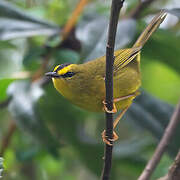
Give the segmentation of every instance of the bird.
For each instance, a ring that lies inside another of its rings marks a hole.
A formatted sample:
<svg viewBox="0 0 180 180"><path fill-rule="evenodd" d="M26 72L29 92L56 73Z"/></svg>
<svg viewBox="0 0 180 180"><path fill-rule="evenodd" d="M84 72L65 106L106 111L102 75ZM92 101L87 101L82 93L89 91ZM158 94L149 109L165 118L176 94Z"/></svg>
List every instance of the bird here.
<svg viewBox="0 0 180 180"><path fill-rule="evenodd" d="M159 26L164 20L167 14L163 9L156 15L141 34L132 47L132 48L119 49L114 52L113 77L113 108L110 112L106 107L105 96L106 91L105 87L106 65L106 57L104 56L95 59L81 64L64 63L56 66L53 71L44 74L52 79L55 88L58 92L72 103L80 107L89 111L96 112L102 112L115 113L120 110L120 113L113 123L113 139L108 139L104 130L102 134L102 138L105 143L112 146L111 142L117 140L118 136L114 130L117 125L119 121L128 109L132 103L136 96L140 95L139 88L141 85L140 58L141 49L152 34Z"/></svg>

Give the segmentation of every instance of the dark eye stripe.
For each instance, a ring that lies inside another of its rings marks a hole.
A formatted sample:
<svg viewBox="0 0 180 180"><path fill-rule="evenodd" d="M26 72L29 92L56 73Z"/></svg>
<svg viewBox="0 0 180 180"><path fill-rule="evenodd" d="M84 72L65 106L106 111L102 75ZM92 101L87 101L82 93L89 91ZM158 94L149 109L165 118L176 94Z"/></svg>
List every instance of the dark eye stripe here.
<svg viewBox="0 0 180 180"><path fill-rule="evenodd" d="M56 69L56 73L57 72L67 66L71 64L72 63L66 63L59 65L60 66Z"/></svg>
<svg viewBox="0 0 180 180"><path fill-rule="evenodd" d="M60 76L64 78L75 76L74 75L76 74L73 72L68 72L62 75Z"/></svg>

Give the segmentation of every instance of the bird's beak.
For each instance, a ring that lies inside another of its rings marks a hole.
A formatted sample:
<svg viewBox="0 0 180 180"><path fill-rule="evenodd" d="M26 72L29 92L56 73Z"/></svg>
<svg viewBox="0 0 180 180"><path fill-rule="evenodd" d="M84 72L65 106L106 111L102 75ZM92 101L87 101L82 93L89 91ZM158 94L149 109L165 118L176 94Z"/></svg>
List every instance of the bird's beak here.
<svg viewBox="0 0 180 180"><path fill-rule="evenodd" d="M45 75L52 78L57 78L61 76L56 73L58 72L48 72L46 73L45 74Z"/></svg>

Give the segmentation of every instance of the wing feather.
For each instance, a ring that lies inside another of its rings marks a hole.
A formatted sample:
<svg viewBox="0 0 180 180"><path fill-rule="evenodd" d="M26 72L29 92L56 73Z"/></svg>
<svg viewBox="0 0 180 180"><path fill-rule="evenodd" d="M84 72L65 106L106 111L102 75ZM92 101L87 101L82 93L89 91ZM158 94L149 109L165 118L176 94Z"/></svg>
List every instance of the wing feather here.
<svg viewBox="0 0 180 180"><path fill-rule="evenodd" d="M141 47L137 47L135 48L123 49L115 52L114 70L114 73L116 73L122 68L129 64L131 61L135 59L135 58L138 54L139 52L140 54Z"/></svg>

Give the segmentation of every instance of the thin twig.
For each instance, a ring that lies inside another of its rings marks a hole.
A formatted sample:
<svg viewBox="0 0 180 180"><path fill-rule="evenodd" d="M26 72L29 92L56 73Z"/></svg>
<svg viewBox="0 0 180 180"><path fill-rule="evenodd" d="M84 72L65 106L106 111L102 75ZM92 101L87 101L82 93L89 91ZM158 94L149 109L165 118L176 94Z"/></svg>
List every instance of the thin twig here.
<svg viewBox="0 0 180 180"><path fill-rule="evenodd" d="M11 121L10 125L9 126L7 134L5 136L2 141L2 144L0 152L0 156L3 156L4 153L8 147L11 141L12 136L14 133L16 129L16 125L14 121Z"/></svg>
<svg viewBox="0 0 180 180"><path fill-rule="evenodd" d="M106 86L106 103L107 109L111 111L113 108L113 73L114 55L114 51L115 39L117 28L118 20L121 7L122 8L124 0L112 0L111 12L109 26L108 36L108 40L106 50L106 78L105 82ZM111 141L112 145L112 146L110 146L106 144L105 153L105 155L104 166L102 174L102 180L108 180L110 176L110 173L112 161L112 155L113 144ZM108 139L112 139L113 135L113 114L111 113L107 113L106 111L106 137L107 135Z"/></svg>
<svg viewBox="0 0 180 180"><path fill-rule="evenodd" d="M159 180L179 180L180 178L180 149L172 165L171 166L167 175L158 179Z"/></svg>
<svg viewBox="0 0 180 180"><path fill-rule="evenodd" d="M173 134L174 133L176 128L180 122L180 101L176 108L171 118L167 127L166 128L163 136L154 153L152 157L146 166L142 173L138 179L139 180L149 180L150 178L150 177L158 164L160 160L168 145L169 144Z"/></svg>
<svg viewBox="0 0 180 180"><path fill-rule="evenodd" d="M64 40L66 39L68 35L74 27L78 19L84 8L88 2L88 0L80 0L78 4L72 14L70 18L67 22L64 28L63 27L62 38Z"/></svg>
<svg viewBox="0 0 180 180"><path fill-rule="evenodd" d="M138 5L132 10L132 13L131 11L129 17L136 19L138 19L139 18L142 11L152 3L156 0L143 0L145 1L140 1Z"/></svg>
<svg viewBox="0 0 180 180"><path fill-rule="evenodd" d="M169 170L168 174L168 178L172 180L179 180L180 178L180 151L179 151L175 159L175 160L172 165L170 169Z"/></svg>

